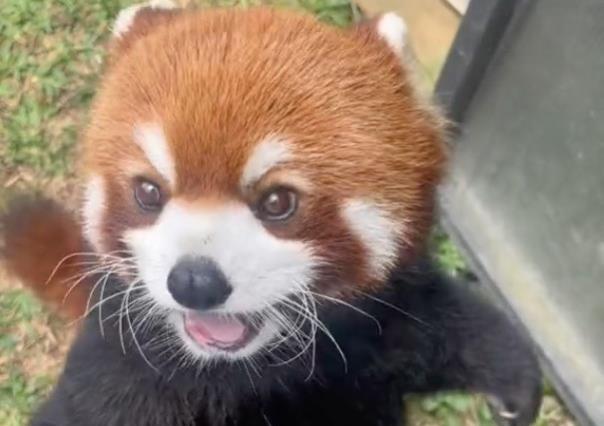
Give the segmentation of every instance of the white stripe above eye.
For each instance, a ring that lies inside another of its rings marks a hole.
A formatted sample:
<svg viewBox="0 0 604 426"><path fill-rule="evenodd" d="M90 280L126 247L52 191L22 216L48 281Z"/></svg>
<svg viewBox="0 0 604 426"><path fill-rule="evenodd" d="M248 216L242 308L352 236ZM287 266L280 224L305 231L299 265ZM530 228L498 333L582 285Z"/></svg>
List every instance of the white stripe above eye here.
<svg viewBox="0 0 604 426"><path fill-rule="evenodd" d="M241 186L245 187L253 184L263 177L269 170L282 163L289 160L292 156L287 141L283 138L273 135L266 138L256 145L252 151L243 170L240 182Z"/></svg>
<svg viewBox="0 0 604 426"><path fill-rule="evenodd" d="M134 129L134 140L144 152L151 165L174 187L176 183L176 174L174 162L172 157L166 137L160 125L156 123L137 124Z"/></svg>

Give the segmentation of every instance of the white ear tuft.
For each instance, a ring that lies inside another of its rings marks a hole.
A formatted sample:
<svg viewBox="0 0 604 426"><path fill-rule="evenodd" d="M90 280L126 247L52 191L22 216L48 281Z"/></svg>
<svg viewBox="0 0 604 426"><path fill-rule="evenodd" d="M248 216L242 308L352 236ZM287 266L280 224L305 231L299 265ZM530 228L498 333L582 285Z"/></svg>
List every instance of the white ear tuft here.
<svg viewBox="0 0 604 426"><path fill-rule="evenodd" d="M382 38L398 56L404 56L406 51L408 42L408 28L404 20L395 13L391 12L381 16L377 24L377 29L379 34Z"/></svg>
<svg viewBox="0 0 604 426"><path fill-rule="evenodd" d="M123 37L130 29L138 12L142 9L148 7L152 9L162 9L166 10L173 9L178 6L170 0L151 0L150 2L137 4L128 7L120 11L114 23L112 32L114 37Z"/></svg>
<svg viewBox="0 0 604 426"><path fill-rule="evenodd" d="M177 7L177 6L173 1L169 0L151 0L148 4L151 8L162 9L173 9Z"/></svg>
<svg viewBox="0 0 604 426"><path fill-rule="evenodd" d="M120 37L127 33L131 26L138 11L146 5L142 4L136 4L128 7L120 11L114 23L112 32L114 37Z"/></svg>

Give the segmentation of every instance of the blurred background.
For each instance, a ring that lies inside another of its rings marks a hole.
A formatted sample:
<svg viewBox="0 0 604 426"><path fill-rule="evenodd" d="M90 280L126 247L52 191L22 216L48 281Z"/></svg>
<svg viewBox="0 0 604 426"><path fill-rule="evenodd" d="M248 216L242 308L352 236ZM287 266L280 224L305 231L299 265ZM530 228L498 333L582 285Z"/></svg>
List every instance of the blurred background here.
<svg viewBox="0 0 604 426"><path fill-rule="evenodd" d="M9 193L38 189L73 206L77 196L77 182L73 161L78 134L86 122L87 107L95 91L95 85L104 60L103 44L110 33L110 26L118 11L134 1L110 0L2 0L0 8L0 210ZM0 426L24 426L30 412L47 393L62 364L65 351L75 327L48 311L0 269ZM407 20L414 49L418 59L424 89L430 92L435 83L467 6L467 0L359 0L355 5L346 0L199 0L192 2L200 6L247 6L261 4L304 9L333 25L345 26L368 15L395 10ZM481 397L457 393L410 399L411 425L493 425L488 410ZM472 273L454 245L441 230L435 229L432 247L447 272L460 277L471 277ZM546 383L546 396L537 425L567 426L575 424L550 387Z"/></svg>

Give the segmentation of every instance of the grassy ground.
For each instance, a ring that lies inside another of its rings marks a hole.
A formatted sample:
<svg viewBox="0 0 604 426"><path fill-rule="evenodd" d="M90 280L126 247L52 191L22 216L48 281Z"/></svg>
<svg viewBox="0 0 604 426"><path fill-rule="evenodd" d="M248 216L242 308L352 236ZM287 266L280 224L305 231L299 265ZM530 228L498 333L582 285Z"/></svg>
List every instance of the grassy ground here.
<svg viewBox="0 0 604 426"><path fill-rule="evenodd" d="M86 119L86 108L94 92L96 81L103 57L102 44L109 32L109 25L118 10L129 2L117 0L4 0L0 9L0 207L8 194L18 190L38 188L72 202L75 180L72 162L77 135ZM65 349L74 332L63 321L45 310L37 301L0 271L0 425L11 426L23 425L32 409L48 391L61 365ZM492 425L485 403L480 398L461 394L446 394L411 401L412 425ZM324 20L337 25L344 25L357 17L359 12L345 0L205 0L204 5L222 5L270 3L310 10ZM453 274L463 274L466 270L463 260L445 236L435 236L435 247L444 266ZM539 425L572 425L552 395L546 398Z"/></svg>

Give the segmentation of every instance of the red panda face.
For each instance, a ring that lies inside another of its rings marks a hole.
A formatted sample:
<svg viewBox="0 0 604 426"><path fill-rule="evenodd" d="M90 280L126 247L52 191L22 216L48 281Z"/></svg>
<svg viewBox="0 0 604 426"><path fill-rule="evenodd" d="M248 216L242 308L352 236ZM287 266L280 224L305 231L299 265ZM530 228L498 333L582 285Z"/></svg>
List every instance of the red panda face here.
<svg viewBox="0 0 604 426"><path fill-rule="evenodd" d="M83 210L87 237L98 253L125 253L137 272L124 278L129 286L142 286L154 304L164 313L192 354L202 357L241 358L268 347L292 321L281 307L294 307L304 315L323 298L353 298L382 286L392 268L410 261L422 245L430 224L435 190L444 156L438 119L417 100L404 65L404 23L391 14L348 31L331 28L299 14L265 9L193 11L167 10L149 7L126 9L117 20L109 67L100 87L85 140L85 165L88 182Z"/></svg>

